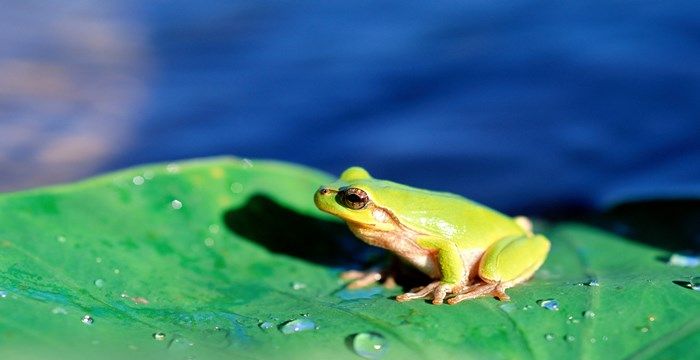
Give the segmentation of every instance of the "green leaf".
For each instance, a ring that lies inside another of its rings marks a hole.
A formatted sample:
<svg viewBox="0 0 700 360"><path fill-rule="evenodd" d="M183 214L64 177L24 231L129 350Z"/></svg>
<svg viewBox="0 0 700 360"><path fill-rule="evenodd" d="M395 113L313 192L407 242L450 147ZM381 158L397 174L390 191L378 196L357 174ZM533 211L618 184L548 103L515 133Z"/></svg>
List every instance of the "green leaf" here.
<svg viewBox="0 0 700 360"><path fill-rule="evenodd" d="M74 184L0 196L0 355L4 358L124 358L279 358L358 359L351 346L354 333L373 332L386 337L385 359L436 358L544 359L549 358L692 358L700 341L700 293L676 284L697 275L697 269L670 266L660 259L670 254L581 224L558 224L545 231L553 243L551 255L534 279L508 291L513 300L504 304L488 297L452 306L436 306L420 301L397 303L391 298L400 292L376 287L354 291L345 290L337 278L341 268L362 263L372 253L357 240L351 240L343 224L315 209L311 199L315 188L331 179L318 171L276 162L215 159L141 167ZM277 327L294 318L313 322L319 328L285 335ZM535 301L554 297L560 304L560 311L542 309ZM597 278L599 286L577 285ZM81 321L86 314L94 320L91 325Z"/></svg>

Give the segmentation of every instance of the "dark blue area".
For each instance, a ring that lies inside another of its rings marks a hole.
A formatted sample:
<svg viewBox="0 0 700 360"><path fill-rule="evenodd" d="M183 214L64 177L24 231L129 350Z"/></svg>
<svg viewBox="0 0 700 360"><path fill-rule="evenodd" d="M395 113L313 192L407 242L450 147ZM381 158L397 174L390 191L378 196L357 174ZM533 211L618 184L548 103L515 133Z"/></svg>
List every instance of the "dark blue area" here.
<svg viewBox="0 0 700 360"><path fill-rule="evenodd" d="M129 144L103 170L149 162L223 154L287 160L315 167L337 174L350 165L363 165L376 176L423 187L456 192L509 212L549 213L592 208L639 197L699 196L700 184L700 3L695 1L655 2L589 1L582 2L534 1L329 2L321 1L269 2L170 1L137 5L129 17L144 23L154 67L146 108Z"/></svg>

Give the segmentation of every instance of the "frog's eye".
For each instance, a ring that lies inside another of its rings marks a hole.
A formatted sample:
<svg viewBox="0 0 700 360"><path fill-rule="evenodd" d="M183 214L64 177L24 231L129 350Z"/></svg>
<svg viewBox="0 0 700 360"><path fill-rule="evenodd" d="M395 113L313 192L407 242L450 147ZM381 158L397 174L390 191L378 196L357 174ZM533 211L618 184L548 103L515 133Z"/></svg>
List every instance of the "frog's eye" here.
<svg viewBox="0 0 700 360"><path fill-rule="evenodd" d="M363 208L368 204L369 198L366 192L360 189L356 188L349 188L344 190L339 193L340 197L341 204L346 207L351 209L358 210Z"/></svg>

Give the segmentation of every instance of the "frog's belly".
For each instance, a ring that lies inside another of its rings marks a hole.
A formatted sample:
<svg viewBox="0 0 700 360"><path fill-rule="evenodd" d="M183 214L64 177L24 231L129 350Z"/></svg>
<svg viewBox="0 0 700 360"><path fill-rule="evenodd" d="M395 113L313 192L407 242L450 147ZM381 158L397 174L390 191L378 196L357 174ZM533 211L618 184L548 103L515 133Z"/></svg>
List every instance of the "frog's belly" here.
<svg viewBox="0 0 700 360"><path fill-rule="evenodd" d="M460 256L462 260L467 278L473 278L478 277L479 268L479 264L482 257L485 251L481 249L464 249L460 251Z"/></svg>
<svg viewBox="0 0 700 360"><path fill-rule="evenodd" d="M441 272L436 252L427 252L398 253L400 257L414 266L418 269L432 278L436 279L441 278ZM484 251L480 249L466 249L460 251L460 255L464 268L464 279L467 280L473 278L478 277L479 265L480 260L484 253Z"/></svg>
<svg viewBox="0 0 700 360"><path fill-rule="evenodd" d="M438 265L435 254L426 252L424 253L398 254L403 260L409 263L430 277L436 279L441 277L441 272Z"/></svg>

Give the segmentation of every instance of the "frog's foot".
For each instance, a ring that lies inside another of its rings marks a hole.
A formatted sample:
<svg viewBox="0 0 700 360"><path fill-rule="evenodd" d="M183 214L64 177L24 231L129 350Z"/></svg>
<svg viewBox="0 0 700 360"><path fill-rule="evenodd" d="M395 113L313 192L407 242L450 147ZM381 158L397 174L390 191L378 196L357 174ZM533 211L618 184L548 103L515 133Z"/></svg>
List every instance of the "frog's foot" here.
<svg viewBox="0 0 700 360"><path fill-rule="evenodd" d="M418 299L432 298L432 304L442 304L447 294L452 293L460 288L458 285L454 284L444 283L440 281L436 281L424 287L413 289L409 292L396 297L397 301L401 302Z"/></svg>
<svg viewBox="0 0 700 360"><path fill-rule="evenodd" d="M376 283L384 279L384 286L390 289L396 286L396 283L392 275L385 275L385 272L377 270L361 271L351 270L341 273L340 278L344 280L350 280L350 282L347 286L348 289L356 289L366 287Z"/></svg>
<svg viewBox="0 0 700 360"><path fill-rule="evenodd" d="M511 299L505 292L505 288L499 283L494 283L482 282L475 285L470 286L464 289L464 291L447 300L447 304L453 305L465 300L473 299L484 296L490 295L496 297L502 301L507 301Z"/></svg>

